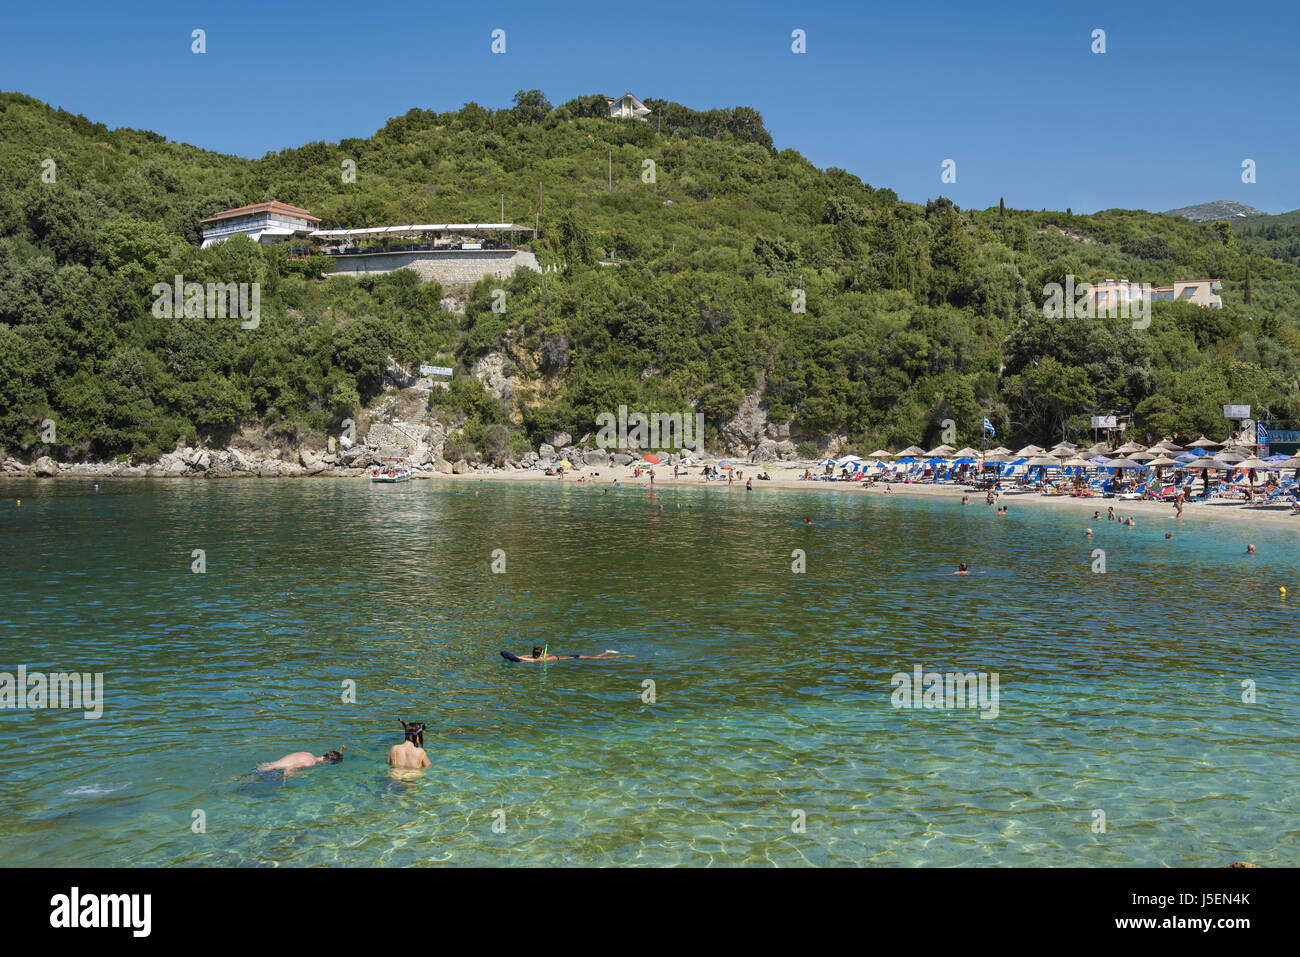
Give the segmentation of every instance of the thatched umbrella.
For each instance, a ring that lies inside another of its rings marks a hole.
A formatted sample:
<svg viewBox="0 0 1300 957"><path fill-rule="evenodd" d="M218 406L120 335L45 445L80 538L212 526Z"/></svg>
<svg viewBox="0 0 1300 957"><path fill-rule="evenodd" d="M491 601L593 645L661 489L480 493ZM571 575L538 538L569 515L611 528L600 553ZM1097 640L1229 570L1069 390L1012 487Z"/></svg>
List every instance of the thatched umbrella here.
<svg viewBox="0 0 1300 957"><path fill-rule="evenodd" d="M1203 448L1205 449L1221 447L1224 443L1216 442L1207 438L1202 434L1198 439L1188 444L1187 448Z"/></svg>
<svg viewBox="0 0 1300 957"><path fill-rule="evenodd" d="M894 454L886 450L881 449L871 453L870 458L877 459L887 459L892 457Z"/></svg>
<svg viewBox="0 0 1300 957"><path fill-rule="evenodd" d="M1017 454L1023 456L1042 456L1047 454L1045 450L1035 445L1030 445L1021 449Z"/></svg>
<svg viewBox="0 0 1300 957"><path fill-rule="evenodd" d="M1121 446L1115 450L1116 454L1121 455L1126 455L1135 452L1145 451L1145 446L1135 442L1130 442Z"/></svg>
<svg viewBox="0 0 1300 957"><path fill-rule="evenodd" d="M912 445L898 453L897 454L898 457L915 456L922 456L926 454L925 450L916 445Z"/></svg>

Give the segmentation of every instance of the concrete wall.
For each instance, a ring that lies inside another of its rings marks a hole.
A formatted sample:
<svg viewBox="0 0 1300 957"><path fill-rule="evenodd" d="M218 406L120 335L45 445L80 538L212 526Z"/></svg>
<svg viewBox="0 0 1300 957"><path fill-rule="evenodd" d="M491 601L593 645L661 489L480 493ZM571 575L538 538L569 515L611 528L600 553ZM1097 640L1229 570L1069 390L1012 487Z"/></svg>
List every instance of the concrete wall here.
<svg viewBox="0 0 1300 957"><path fill-rule="evenodd" d="M382 253L341 256L336 258L334 268L328 275L353 275L387 273L406 268L414 269L424 281L435 280L443 284L454 283L473 283L488 275L504 279L510 277L519 267L541 272L535 257L531 251L516 250L452 250Z"/></svg>

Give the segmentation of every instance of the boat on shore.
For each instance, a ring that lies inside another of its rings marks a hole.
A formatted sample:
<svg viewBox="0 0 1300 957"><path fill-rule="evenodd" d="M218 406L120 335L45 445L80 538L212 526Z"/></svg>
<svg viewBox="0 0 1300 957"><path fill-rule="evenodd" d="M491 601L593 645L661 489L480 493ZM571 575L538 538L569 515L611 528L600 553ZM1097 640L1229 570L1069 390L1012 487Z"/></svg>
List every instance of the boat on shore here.
<svg viewBox="0 0 1300 957"><path fill-rule="evenodd" d="M376 464L371 467L370 478L371 483L392 483L409 481L411 477L411 469L407 460L402 457L380 457Z"/></svg>

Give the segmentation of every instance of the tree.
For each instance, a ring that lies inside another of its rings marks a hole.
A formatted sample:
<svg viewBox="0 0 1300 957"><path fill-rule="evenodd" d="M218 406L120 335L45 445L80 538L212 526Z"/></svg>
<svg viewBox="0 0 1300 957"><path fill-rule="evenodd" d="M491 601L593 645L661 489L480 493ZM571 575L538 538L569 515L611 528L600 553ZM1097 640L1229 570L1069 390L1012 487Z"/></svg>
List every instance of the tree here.
<svg viewBox="0 0 1300 957"><path fill-rule="evenodd" d="M518 121L528 123L539 123L549 115L553 108L542 91L534 89L527 91L519 90L513 98L514 106L513 114Z"/></svg>

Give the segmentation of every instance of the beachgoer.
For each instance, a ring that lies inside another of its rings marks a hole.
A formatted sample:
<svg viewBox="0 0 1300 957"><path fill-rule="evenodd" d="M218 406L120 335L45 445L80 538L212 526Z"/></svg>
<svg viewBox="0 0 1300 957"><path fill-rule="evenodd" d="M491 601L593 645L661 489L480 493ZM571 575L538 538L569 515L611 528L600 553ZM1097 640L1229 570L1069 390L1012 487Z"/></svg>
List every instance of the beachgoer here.
<svg viewBox="0 0 1300 957"><path fill-rule="evenodd" d="M1089 538L1093 538L1093 529L1089 528L1085 530L1085 537Z"/></svg>
<svg viewBox="0 0 1300 957"><path fill-rule="evenodd" d="M953 573L955 575L965 575L969 574L968 563L962 561L959 565L958 570Z"/></svg>
<svg viewBox="0 0 1300 957"><path fill-rule="evenodd" d="M551 662L574 659L599 660L615 656L633 657L613 650L607 650L596 656L575 655L559 655L544 653L544 646L533 645L531 656L518 657L504 651L500 652L503 657L510 661L518 663L528 663Z"/></svg>
<svg viewBox="0 0 1300 957"><path fill-rule="evenodd" d="M746 479L746 491L752 491L753 487L753 479Z"/></svg>
<svg viewBox="0 0 1300 957"><path fill-rule="evenodd" d="M292 753L274 762L265 763L257 767L258 772L282 771L286 776L296 770L313 766L322 763L331 764L341 762L345 746L341 746L337 751L332 750L319 757L309 752L298 752Z"/></svg>
<svg viewBox="0 0 1300 957"><path fill-rule="evenodd" d="M1165 534L1165 539L1168 540L1172 539L1172 532L1167 531Z"/></svg>
<svg viewBox="0 0 1300 957"><path fill-rule="evenodd" d="M1117 516L1114 507L1108 507L1107 521L1117 521Z"/></svg>
<svg viewBox="0 0 1300 957"><path fill-rule="evenodd" d="M1254 544L1248 544L1246 551L1246 554L1255 554L1255 548Z"/></svg>
<svg viewBox="0 0 1300 957"><path fill-rule="evenodd" d="M963 495L960 503L964 506L970 504L970 499L968 495Z"/></svg>
<svg viewBox="0 0 1300 957"><path fill-rule="evenodd" d="M430 767L431 763L423 749L423 733L426 726L424 722L409 722L399 719L403 727L405 739L402 743L391 747L386 762L394 767L407 768L417 768Z"/></svg>
<svg viewBox="0 0 1300 957"><path fill-rule="evenodd" d="M811 519L811 518L806 516L804 520L804 524L807 525L812 525L813 523Z"/></svg>

